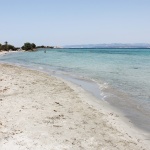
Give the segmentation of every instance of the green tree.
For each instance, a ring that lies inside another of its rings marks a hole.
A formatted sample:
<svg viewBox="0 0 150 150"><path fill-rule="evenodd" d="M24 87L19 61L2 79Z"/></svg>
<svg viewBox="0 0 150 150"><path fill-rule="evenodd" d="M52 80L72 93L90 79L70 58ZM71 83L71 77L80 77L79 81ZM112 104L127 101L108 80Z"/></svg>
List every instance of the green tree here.
<svg viewBox="0 0 150 150"><path fill-rule="evenodd" d="M6 43L3 45L0 44L0 50L6 50L4 51L9 50L16 50L20 48L17 48L12 45L8 44L8 42L4 42Z"/></svg>
<svg viewBox="0 0 150 150"><path fill-rule="evenodd" d="M36 47L36 46L33 42L32 44L32 49L35 49Z"/></svg>
<svg viewBox="0 0 150 150"><path fill-rule="evenodd" d="M32 44L28 42L27 43L23 43L25 44L21 47L23 50L29 51L27 50L32 50L36 48L36 46L33 42Z"/></svg>
<svg viewBox="0 0 150 150"><path fill-rule="evenodd" d="M5 45L5 49L8 50L8 42L6 40Z"/></svg>
<svg viewBox="0 0 150 150"><path fill-rule="evenodd" d="M6 47L6 45L1 45L0 49L1 47L1 50L7 50Z"/></svg>
<svg viewBox="0 0 150 150"><path fill-rule="evenodd" d="M15 50L15 47L13 45L9 45L7 46L8 50Z"/></svg>
<svg viewBox="0 0 150 150"><path fill-rule="evenodd" d="M23 48L23 50L29 51L27 50L32 50L32 46L30 42L29 44L28 42L23 44L25 45L21 48Z"/></svg>
<svg viewBox="0 0 150 150"><path fill-rule="evenodd" d="M21 48L23 50L25 50L24 44Z"/></svg>

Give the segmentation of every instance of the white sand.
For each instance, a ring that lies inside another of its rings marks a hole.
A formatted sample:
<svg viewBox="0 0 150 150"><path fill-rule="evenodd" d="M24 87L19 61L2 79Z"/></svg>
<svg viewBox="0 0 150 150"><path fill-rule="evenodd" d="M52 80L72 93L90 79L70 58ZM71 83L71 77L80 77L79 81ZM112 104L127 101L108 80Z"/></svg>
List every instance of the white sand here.
<svg viewBox="0 0 150 150"><path fill-rule="evenodd" d="M142 136L138 136L139 130L132 131L133 125L124 123L117 114L116 114L103 102L99 102L81 88L60 79L42 73L8 65L0 64L0 150L118 150L135 150L150 149L147 145L148 141L144 140Z"/></svg>
<svg viewBox="0 0 150 150"><path fill-rule="evenodd" d="M4 55L8 53L8 51L0 51L0 55Z"/></svg>
<svg viewBox="0 0 150 150"><path fill-rule="evenodd" d="M2 56L9 53L10 53L23 52L24 52L24 50L21 50L17 51L0 51L0 56Z"/></svg>

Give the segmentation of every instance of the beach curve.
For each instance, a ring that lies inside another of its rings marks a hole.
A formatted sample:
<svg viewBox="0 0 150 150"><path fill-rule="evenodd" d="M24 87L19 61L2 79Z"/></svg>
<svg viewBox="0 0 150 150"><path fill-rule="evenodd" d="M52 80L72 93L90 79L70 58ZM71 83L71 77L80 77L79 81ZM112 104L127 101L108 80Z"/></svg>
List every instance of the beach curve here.
<svg viewBox="0 0 150 150"><path fill-rule="evenodd" d="M0 144L1 150L16 149L81 149L144 149L148 149L148 146L144 140L133 136L127 128L123 130L123 127L118 128L117 119L120 117L110 110L105 109L105 104L97 101L88 93L87 93L82 89L64 80L37 71L0 63L0 114L1 112L0 121ZM95 107L98 106L98 109Z"/></svg>

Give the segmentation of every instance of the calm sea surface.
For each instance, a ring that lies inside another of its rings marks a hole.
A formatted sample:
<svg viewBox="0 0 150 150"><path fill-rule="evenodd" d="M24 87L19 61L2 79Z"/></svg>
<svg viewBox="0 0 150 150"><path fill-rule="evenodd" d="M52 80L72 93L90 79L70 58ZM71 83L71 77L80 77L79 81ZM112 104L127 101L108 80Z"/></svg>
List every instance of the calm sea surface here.
<svg viewBox="0 0 150 150"><path fill-rule="evenodd" d="M14 53L3 56L0 57L0 62L5 62L12 63L40 70L53 71L68 75L69 76L73 76L77 77L82 78L96 82L99 86L100 93L104 100L111 95L116 95L117 97L122 96L127 98L128 96L133 99L137 102L146 110L150 110L150 49L56 49L52 50L50 49L46 49L46 53L44 53L44 49L40 49L36 52L26 52Z"/></svg>

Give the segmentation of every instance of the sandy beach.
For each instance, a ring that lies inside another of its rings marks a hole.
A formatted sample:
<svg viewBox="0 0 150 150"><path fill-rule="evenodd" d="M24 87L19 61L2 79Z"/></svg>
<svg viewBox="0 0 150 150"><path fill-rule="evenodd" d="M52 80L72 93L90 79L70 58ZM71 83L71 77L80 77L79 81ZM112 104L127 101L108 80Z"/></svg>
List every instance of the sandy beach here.
<svg viewBox="0 0 150 150"><path fill-rule="evenodd" d="M106 102L96 100L92 95L91 95L79 87L71 83L47 74L32 70L30 70L20 67L13 66L5 64L0 64L0 136L0 150L72 150L146 150L150 149L146 137L141 134L142 132L134 127L130 122L126 123L121 119L120 115L113 111Z"/></svg>
<svg viewBox="0 0 150 150"><path fill-rule="evenodd" d="M8 53L7 51L0 51L0 56L4 55Z"/></svg>
<svg viewBox="0 0 150 150"><path fill-rule="evenodd" d="M25 51L23 50L19 50L21 51L0 51L0 56L6 55L6 54L10 53L23 52Z"/></svg>

